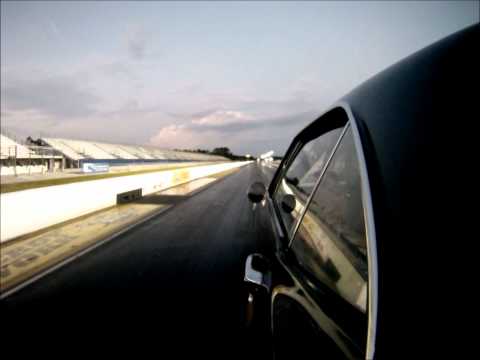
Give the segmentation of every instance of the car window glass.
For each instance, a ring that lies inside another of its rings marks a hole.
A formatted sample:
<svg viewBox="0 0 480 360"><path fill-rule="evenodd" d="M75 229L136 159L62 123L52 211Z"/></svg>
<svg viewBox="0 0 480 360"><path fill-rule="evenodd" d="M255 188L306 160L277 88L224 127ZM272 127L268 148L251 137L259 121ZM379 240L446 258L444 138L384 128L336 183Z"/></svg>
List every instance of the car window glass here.
<svg viewBox="0 0 480 360"><path fill-rule="evenodd" d="M309 196L312 192L317 181L332 151L342 132L342 128L338 128L330 131L310 141L303 146L294 159L280 182L274 195L274 200L281 214L282 220L290 236L292 236L296 223L303 212L304 207ZM293 210L286 208L285 203L286 195L293 195Z"/></svg>
<svg viewBox="0 0 480 360"><path fill-rule="evenodd" d="M293 250L301 266L315 277L338 293L344 298L364 312L366 308L367 296L367 277L368 273L366 239L361 190L361 183L357 157L350 127L346 132L339 145L321 180L309 206L302 220L292 245Z"/></svg>

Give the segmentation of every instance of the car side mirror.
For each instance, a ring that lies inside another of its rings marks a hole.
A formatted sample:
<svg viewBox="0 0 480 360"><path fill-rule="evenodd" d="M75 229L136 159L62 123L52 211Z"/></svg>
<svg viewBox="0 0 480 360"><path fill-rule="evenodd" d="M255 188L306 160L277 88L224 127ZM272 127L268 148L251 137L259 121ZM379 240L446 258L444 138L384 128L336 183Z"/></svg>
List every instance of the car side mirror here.
<svg viewBox="0 0 480 360"><path fill-rule="evenodd" d="M296 201L295 196L294 196L291 194L285 194L282 199L281 202L281 206L284 211L288 213L290 213L294 210L296 205Z"/></svg>
<svg viewBox="0 0 480 360"><path fill-rule="evenodd" d="M254 203L258 203L262 201L265 197L266 189L265 185L261 182L256 182L252 184L251 184L247 192L248 197L251 202Z"/></svg>
<svg viewBox="0 0 480 360"><path fill-rule="evenodd" d="M270 266L268 261L265 257L260 254L255 253L248 256L245 263L245 267L244 282L253 286L257 288L262 288L268 292L270 291L271 287L271 275Z"/></svg>

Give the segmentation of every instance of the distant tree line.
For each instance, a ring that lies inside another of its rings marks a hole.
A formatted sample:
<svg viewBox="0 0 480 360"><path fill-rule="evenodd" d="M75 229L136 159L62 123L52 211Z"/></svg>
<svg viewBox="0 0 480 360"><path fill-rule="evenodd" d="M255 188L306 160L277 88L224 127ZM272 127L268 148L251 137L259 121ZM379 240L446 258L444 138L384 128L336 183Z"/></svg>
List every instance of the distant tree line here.
<svg viewBox="0 0 480 360"><path fill-rule="evenodd" d="M249 159L251 160L256 158L252 156L249 158L243 155L234 155L228 147L219 147L217 148L212 149L214 150L200 149L174 149L180 151L205 154L222 156L232 160L245 160Z"/></svg>

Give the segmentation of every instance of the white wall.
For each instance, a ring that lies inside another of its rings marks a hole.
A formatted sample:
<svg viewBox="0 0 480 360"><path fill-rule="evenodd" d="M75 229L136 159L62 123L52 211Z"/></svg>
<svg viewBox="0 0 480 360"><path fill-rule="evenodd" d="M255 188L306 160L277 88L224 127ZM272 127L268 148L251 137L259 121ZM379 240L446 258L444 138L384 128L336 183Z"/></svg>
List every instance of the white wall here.
<svg viewBox="0 0 480 360"><path fill-rule="evenodd" d="M33 174L44 173L48 170L46 165L27 165L23 166L16 166L16 174L18 175ZM0 166L0 176L15 175L15 168L12 166Z"/></svg>
<svg viewBox="0 0 480 360"><path fill-rule="evenodd" d="M117 194L141 188L143 195L154 193L172 186L248 164L250 162L231 162L219 164L169 170L137 175L125 176L53 186L6 193L0 195L0 212L1 226L0 241L3 242L19 236L111 206L115 205Z"/></svg>

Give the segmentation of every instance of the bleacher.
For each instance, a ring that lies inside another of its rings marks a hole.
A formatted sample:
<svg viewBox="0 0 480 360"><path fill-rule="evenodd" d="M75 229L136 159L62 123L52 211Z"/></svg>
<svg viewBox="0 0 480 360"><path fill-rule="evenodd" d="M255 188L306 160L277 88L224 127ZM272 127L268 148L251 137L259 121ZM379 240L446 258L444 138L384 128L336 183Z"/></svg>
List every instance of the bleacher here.
<svg viewBox="0 0 480 360"><path fill-rule="evenodd" d="M52 172L56 169L63 169L64 157L51 147L45 146L37 146L28 142L23 144L15 140L15 136L13 136L8 133L0 133L0 175L2 179L6 176L12 175L16 176L20 175L44 173L49 171Z"/></svg>
<svg viewBox="0 0 480 360"><path fill-rule="evenodd" d="M67 158L74 161L81 160L103 160L107 161L122 160L134 162L148 161L149 162L157 160L162 161L225 161L229 160L221 156L190 152L169 150L148 146L144 146L104 143L105 142L87 141L59 138L41 138L42 143L52 147L63 154Z"/></svg>
<svg viewBox="0 0 480 360"><path fill-rule="evenodd" d="M40 139L44 142L61 153L66 157L72 160L80 160L85 158L85 157L76 152L76 151L67 144L62 141L62 139L54 139L50 138L48 139Z"/></svg>
<svg viewBox="0 0 480 360"><path fill-rule="evenodd" d="M15 157L18 159L31 157L33 153L29 148L20 144L6 136L0 133L0 158L5 159L11 157Z"/></svg>

